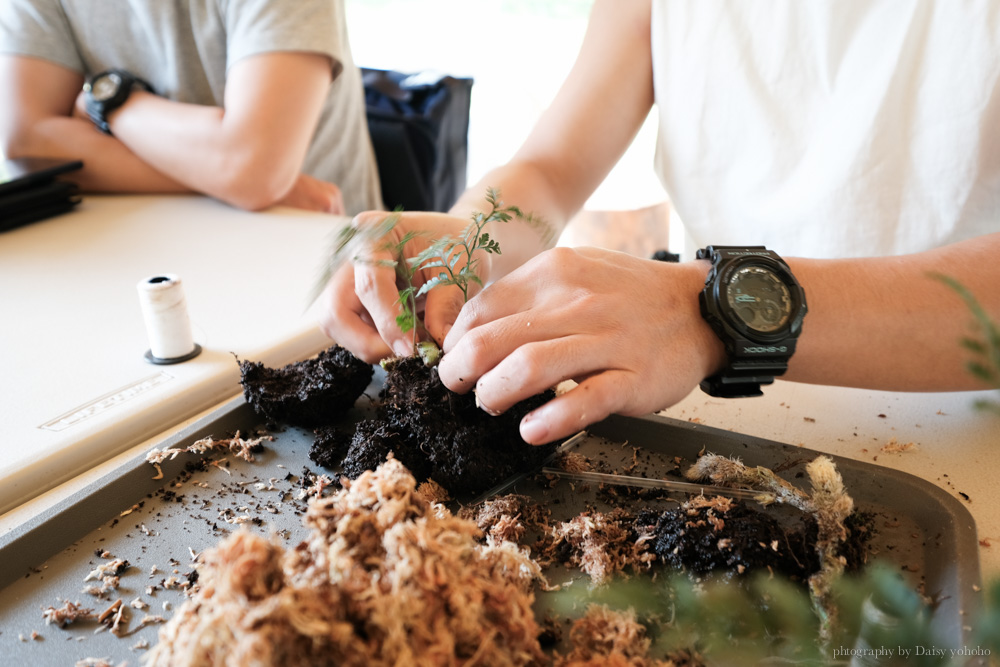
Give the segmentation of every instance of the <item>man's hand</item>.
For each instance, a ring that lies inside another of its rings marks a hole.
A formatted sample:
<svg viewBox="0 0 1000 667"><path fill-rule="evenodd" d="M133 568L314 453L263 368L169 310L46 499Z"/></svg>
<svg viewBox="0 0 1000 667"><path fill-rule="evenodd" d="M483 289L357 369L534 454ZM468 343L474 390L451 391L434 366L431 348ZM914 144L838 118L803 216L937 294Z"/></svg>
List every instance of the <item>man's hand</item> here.
<svg viewBox="0 0 1000 667"><path fill-rule="evenodd" d="M724 364L724 347L700 315L698 295L709 269L707 262L667 264L594 248L557 248L541 254L481 292L466 305L445 340L439 371L445 386L462 393L475 388L480 405L491 414L500 414L516 403L571 378L579 385L524 417L520 433L527 443L540 444L566 437L613 413L641 416L669 406L685 397L702 380Z"/></svg>
<svg viewBox="0 0 1000 667"><path fill-rule="evenodd" d="M290 192L278 203L287 206L337 215L343 215L345 211L341 191L337 185L317 179L306 174L299 174Z"/></svg>
<svg viewBox="0 0 1000 667"><path fill-rule="evenodd" d="M372 364L392 355L406 356L412 354L415 337L419 338L420 331L403 332L395 320L401 311L398 299L399 284L393 263L403 263L422 252L435 239L446 236L458 237L467 225L467 220L441 213L404 213L399 215L399 220L386 235L378 238L365 237L389 214L382 212L366 212L356 217L352 224L360 230L358 248L348 248L344 264L337 269L319 299L321 304L320 325L324 332L359 358ZM417 305L426 333L440 345L464 304L461 291L452 285L433 289ZM413 277L413 285L418 288L441 270L437 268L417 272ZM490 255L484 255L476 266L481 279L487 281L491 264ZM395 250L401 239L411 233L415 235L404 245L402 257Z"/></svg>
<svg viewBox="0 0 1000 667"><path fill-rule="evenodd" d="M86 94L82 88L76 98L73 110L72 117L85 120L91 122L86 106Z"/></svg>

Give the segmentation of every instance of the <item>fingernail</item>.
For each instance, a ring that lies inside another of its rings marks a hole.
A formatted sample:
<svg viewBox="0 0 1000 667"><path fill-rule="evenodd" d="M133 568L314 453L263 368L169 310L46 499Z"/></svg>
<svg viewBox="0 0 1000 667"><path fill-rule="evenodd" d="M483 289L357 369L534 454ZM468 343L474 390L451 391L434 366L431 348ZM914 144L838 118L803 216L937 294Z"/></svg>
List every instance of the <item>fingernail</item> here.
<svg viewBox="0 0 1000 667"><path fill-rule="evenodd" d="M477 392L475 398L477 407L483 410L488 414L495 417L500 415L502 413L491 408L481 401Z"/></svg>
<svg viewBox="0 0 1000 667"><path fill-rule="evenodd" d="M525 416L522 420L520 426L520 432L523 439L527 442L533 444L543 444L548 442L549 426L540 411L535 411Z"/></svg>
<svg viewBox="0 0 1000 667"><path fill-rule="evenodd" d="M393 349L396 355L400 357L405 357L409 356L413 353L413 349L411 345L405 341L400 340L393 343Z"/></svg>

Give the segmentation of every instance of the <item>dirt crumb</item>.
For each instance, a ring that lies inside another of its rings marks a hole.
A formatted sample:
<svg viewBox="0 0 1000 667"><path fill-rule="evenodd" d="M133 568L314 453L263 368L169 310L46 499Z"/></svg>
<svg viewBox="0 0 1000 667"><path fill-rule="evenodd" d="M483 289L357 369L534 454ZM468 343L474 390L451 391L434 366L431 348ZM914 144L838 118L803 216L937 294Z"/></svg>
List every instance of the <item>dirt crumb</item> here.
<svg viewBox="0 0 1000 667"><path fill-rule="evenodd" d="M914 442L902 443L897 442L896 438L892 438L888 443L881 447L881 451L884 453L902 453L912 451L916 446Z"/></svg>
<svg viewBox="0 0 1000 667"><path fill-rule="evenodd" d="M97 618L93 609L84 607L79 602L75 602L66 601L60 608L49 607L43 611L43 617L45 620L46 624L56 624L59 628L64 628L78 620L88 620Z"/></svg>

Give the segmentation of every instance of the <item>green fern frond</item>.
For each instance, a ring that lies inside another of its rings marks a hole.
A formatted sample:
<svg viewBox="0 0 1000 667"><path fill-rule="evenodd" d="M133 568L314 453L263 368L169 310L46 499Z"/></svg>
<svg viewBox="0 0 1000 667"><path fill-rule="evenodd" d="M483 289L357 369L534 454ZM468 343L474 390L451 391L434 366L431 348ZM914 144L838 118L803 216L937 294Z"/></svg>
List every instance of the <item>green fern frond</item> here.
<svg viewBox="0 0 1000 667"><path fill-rule="evenodd" d="M1000 388L1000 327L991 317L972 292L960 282L953 277L938 273L929 273L930 277L942 283L956 293L966 304L980 332L980 338L963 337L960 342L961 346L973 354L974 358L966 363L966 368L971 375L989 385ZM1000 413L1000 403L980 400L975 403L978 409L986 409Z"/></svg>

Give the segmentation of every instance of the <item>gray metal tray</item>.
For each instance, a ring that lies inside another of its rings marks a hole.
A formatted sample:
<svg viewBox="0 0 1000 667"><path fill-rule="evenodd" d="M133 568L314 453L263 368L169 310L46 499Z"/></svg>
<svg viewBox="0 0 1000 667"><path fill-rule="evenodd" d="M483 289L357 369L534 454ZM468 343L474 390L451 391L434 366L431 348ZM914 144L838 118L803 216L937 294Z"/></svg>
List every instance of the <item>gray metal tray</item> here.
<svg viewBox="0 0 1000 667"><path fill-rule="evenodd" d="M926 638L928 646L958 649L970 646L970 638L980 611L980 575L977 534L973 518L965 506L941 488L912 475L878 465L827 454L834 461L858 510L874 513L876 533L872 539L870 560L897 567L907 583L937 603L931 624L936 635ZM613 416L589 428L585 438L569 448L614 471L625 471L630 479L646 477L687 482L681 475L703 452L738 458L749 466L766 466L805 491L810 486L804 467L822 452L663 417L632 418ZM542 474L528 474L511 480L490 492L525 494L551 511L553 520L569 520L585 506L602 512L614 507L672 509L692 494L681 491L658 494L652 500L627 493L611 497L598 492L596 483L567 476L555 485ZM553 583L589 584L587 574L555 568L547 574ZM787 506L770 506L769 513L787 526L796 522L801 513ZM536 613L553 607L540 592ZM967 665L987 664L984 660L972 660Z"/></svg>
<svg viewBox="0 0 1000 667"><path fill-rule="evenodd" d="M168 616L184 599L180 590L146 589L192 571L192 554L211 546L238 527L225 521L244 515L247 527L264 535L277 534L287 547L298 543L306 533L299 523L307 501L298 498L303 467L322 473L307 457L314 436L306 430L289 428L279 432L252 464L226 455L227 466L185 472L185 465L201 457L183 456L163 464L164 479L154 480L155 469L140 456L50 510L0 537L0 646L5 664L66 665L90 656L137 665L143 649L135 646L141 642L154 644L159 625L148 626L124 637L115 637L91 620L60 628L44 623L42 610L69 600L101 611L119 596L126 605L137 596L150 606L147 611L132 609L128 628L136 628L145 613ZM955 499L937 487L911 475L851 459L833 457L857 506L882 516L876 545L881 557L899 565L910 580L941 600L934 613L938 646L964 646L978 612L979 569L976 532L971 514ZM676 466L675 457L692 462L702 450L740 458L748 464L782 468L785 479L798 480L804 465L819 452L671 419L612 417L592 427L577 448L592 457L606 459L611 467L626 468L638 447L644 462L636 475ZM185 447L201 437L252 433L260 422L240 397L158 445L162 448ZM121 587L106 600L96 600L82 591L88 572L107 561L95 554L105 550L133 566L121 575ZM344 420L357 420L369 414L375 383ZM513 488L528 486L531 477L512 480ZM566 500L565 511L574 511L573 500Z"/></svg>

